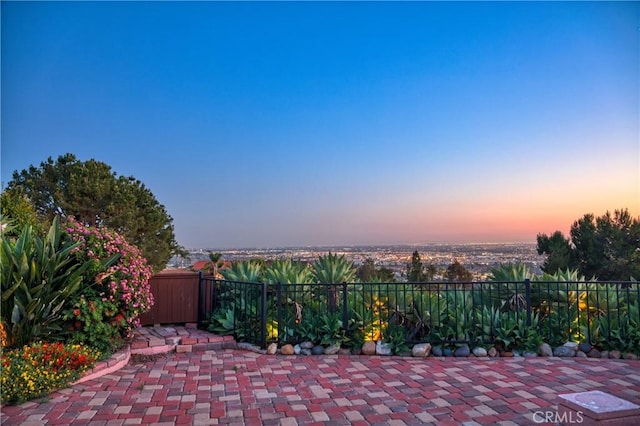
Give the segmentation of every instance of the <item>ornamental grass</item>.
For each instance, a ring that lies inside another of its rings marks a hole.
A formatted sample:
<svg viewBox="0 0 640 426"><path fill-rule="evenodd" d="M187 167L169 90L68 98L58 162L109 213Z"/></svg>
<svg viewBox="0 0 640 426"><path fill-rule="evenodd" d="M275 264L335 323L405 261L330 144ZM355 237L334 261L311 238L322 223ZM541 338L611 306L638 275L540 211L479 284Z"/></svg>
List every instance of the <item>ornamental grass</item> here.
<svg viewBox="0 0 640 426"><path fill-rule="evenodd" d="M63 388L80 378L84 372L93 367L101 355L96 349L76 344L50 343L36 342L17 349L2 352L1 356L2 360L0 399L2 403L16 404L32 399L45 396L55 390Z"/></svg>

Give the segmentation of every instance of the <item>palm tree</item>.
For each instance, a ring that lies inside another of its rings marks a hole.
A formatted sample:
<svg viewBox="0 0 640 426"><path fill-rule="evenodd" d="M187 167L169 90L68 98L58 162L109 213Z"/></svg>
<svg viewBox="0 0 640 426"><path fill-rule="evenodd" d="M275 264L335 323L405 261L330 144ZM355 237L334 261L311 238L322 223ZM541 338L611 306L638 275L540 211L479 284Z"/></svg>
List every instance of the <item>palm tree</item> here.
<svg viewBox="0 0 640 426"><path fill-rule="evenodd" d="M213 279L218 279L218 272L219 268L223 266L223 261L222 263L221 258L222 254L218 252L214 253L210 251L209 250L208 255L210 262L207 266L210 274L215 278Z"/></svg>

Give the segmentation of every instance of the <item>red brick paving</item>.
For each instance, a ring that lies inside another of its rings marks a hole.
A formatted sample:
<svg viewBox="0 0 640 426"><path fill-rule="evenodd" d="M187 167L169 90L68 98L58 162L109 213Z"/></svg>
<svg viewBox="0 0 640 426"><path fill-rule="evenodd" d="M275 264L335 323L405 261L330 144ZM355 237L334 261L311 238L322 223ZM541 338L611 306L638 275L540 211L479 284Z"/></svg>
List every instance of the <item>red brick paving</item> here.
<svg viewBox="0 0 640 426"><path fill-rule="evenodd" d="M146 363L133 363L116 372L54 393L50 397L16 406L2 407L2 425L22 424L26 425L59 424L86 425L165 424L290 425L416 425L432 423L442 424L533 424L533 412L557 409L557 394L598 389L636 403L640 403L640 361L599 359L525 358L482 359L430 358L425 359L369 356L268 356L240 350L223 349L216 351L166 354Z"/></svg>

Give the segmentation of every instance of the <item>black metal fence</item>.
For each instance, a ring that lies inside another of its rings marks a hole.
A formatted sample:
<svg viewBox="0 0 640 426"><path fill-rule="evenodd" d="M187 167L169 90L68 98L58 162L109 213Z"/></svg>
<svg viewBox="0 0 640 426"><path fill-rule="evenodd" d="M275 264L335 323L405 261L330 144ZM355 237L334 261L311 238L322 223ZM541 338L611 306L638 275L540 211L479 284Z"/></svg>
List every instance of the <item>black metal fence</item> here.
<svg viewBox="0 0 640 426"><path fill-rule="evenodd" d="M265 347L269 342L295 343L307 340L359 344L366 340L383 340L400 335L407 343L428 342L439 344L469 343L473 345L500 344L516 347L532 347L544 341L554 346L569 341L585 341L598 346L640 351L640 285L636 282L545 282L525 280L521 282L412 283L275 284L249 283L216 280L200 277L199 321L218 332L234 334L237 339Z"/></svg>

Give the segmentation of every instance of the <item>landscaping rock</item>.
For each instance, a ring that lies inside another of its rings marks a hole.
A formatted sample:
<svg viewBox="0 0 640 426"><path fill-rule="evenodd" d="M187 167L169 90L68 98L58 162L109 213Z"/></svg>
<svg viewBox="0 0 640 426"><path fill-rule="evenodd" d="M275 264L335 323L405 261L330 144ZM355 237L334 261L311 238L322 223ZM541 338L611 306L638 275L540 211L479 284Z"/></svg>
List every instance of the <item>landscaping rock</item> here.
<svg viewBox="0 0 640 426"><path fill-rule="evenodd" d="M472 352L474 356L479 357L487 357L488 355L488 353L486 349L482 347L475 347Z"/></svg>
<svg viewBox="0 0 640 426"><path fill-rule="evenodd" d="M621 357L621 352L618 350L613 350L609 352L609 358L612 359L620 359Z"/></svg>
<svg viewBox="0 0 640 426"><path fill-rule="evenodd" d="M567 342L562 346L570 348L575 352L578 350L578 343L574 342Z"/></svg>
<svg viewBox="0 0 640 426"><path fill-rule="evenodd" d="M313 342L307 341L306 342L302 342L300 345L301 349L312 349L314 346Z"/></svg>
<svg viewBox="0 0 640 426"><path fill-rule="evenodd" d="M389 356L392 354L392 350L388 343L385 343L381 341L378 341L376 345L376 354L378 355L385 356Z"/></svg>
<svg viewBox="0 0 640 426"><path fill-rule="evenodd" d="M301 353L301 349L302 349L300 345L301 344L296 344L294 347L294 354L299 355Z"/></svg>
<svg viewBox="0 0 640 426"><path fill-rule="evenodd" d="M323 346L319 345L316 345L318 346L314 346L311 350L311 353L314 355L319 355L324 354L324 352L325 348Z"/></svg>
<svg viewBox="0 0 640 426"><path fill-rule="evenodd" d="M338 353L338 350L339 352L341 348L339 344L333 344L335 345L331 345L324 349L324 354L329 355L333 355Z"/></svg>
<svg viewBox="0 0 640 426"><path fill-rule="evenodd" d="M539 349L538 353L542 356L544 357L548 357L553 356L553 351L549 344L545 343L542 343L539 348Z"/></svg>
<svg viewBox="0 0 640 426"><path fill-rule="evenodd" d="M592 346L587 342L583 342L578 345L578 350L583 352L586 354L590 352L592 348Z"/></svg>
<svg viewBox="0 0 640 426"><path fill-rule="evenodd" d="M501 357L513 357L513 352L509 351L505 351L501 353Z"/></svg>
<svg viewBox="0 0 640 426"><path fill-rule="evenodd" d="M586 358L587 356L585 352L584 354L584 352L580 350L576 352L575 356L579 358Z"/></svg>
<svg viewBox="0 0 640 426"><path fill-rule="evenodd" d="M443 352L443 356L448 357L454 356L453 355L453 350L450 348L444 348L442 352Z"/></svg>
<svg viewBox="0 0 640 426"><path fill-rule="evenodd" d="M441 346L434 346L432 349L431 353L435 356L438 357L442 357L443 355L443 351Z"/></svg>
<svg viewBox="0 0 640 426"><path fill-rule="evenodd" d="M376 343L372 341L368 341L363 344L362 349L362 354L367 355L375 355L376 351Z"/></svg>
<svg viewBox="0 0 640 426"><path fill-rule="evenodd" d="M470 355L471 351L468 345L466 344L465 344L461 346L457 348L456 348L453 354L456 357L467 357Z"/></svg>
<svg viewBox="0 0 640 426"><path fill-rule="evenodd" d="M351 355L352 353L352 349L345 348L341 348L338 352L339 355ZM359 348L358 351L360 350Z"/></svg>
<svg viewBox="0 0 640 426"><path fill-rule="evenodd" d="M259 347L250 343L242 342L241 342L236 345L238 349L250 351L255 353L266 354L266 350L262 349Z"/></svg>
<svg viewBox="0 0 640 426"><path fill-rule="evenodd" d="M593 348L587 353L587 357L590 358L600 358L601 354L599 350L595 348Z"/></svg>
<svg viewBox="0 0 640 426"><path fill-rule="evenodd" d="M300 354L303 355L312 355L311 349L301 349Z"/></svg>
<svg viewBox="0 0 640 426"><path fill-rule="evenodd" d="M350 354L355 355L361 355L362 353L362 348L360 347L355 347L351 349Z"/></svg>
<svg viewBox="0 0 640 426"><path fill-rule="evenodd" d="M523 353L523 357L528 358L538 357L538 354L536 352L526 351Z"/></svg>
<svg viewBox="0 0 640 426"><path fill-rule="evenodd" d="M558 347L553 350L553 356L562 357L575 357L576 352L573 347L563 345Z"/></svg>
<svg viewBox="0 0 640 426"><path fill-rule="evenodd" d="M422 344L417 344L413 346L411 354L415 357L428 357L431 351L431 344L429 343L420 343Z"/></svg>
<svg viewBox="0 0 640 426"><path fill-rule="evenodd" d="M516 350L512 350L513 357L521 357L521 353L520 352Z"/></svg>
<svg viewBox="0 0 640 426"><path fill-rule="evenodd" d="M292 355L295 353L294 348L293 346L289 344L286 344L281 347L280 352L283 355Z"/></svg>
<svg viewBox="0 0 640 426"><path fill-rule="evenodd" d="M277 345L276 343L272 343L268 345L267 350L267 354L272 355L276 354L277 352Z"/></svg>
<svg viewBox="0 0 640 426"><path fill-rule="evenodd" d="M623 357L626 360L637 360L639 359L638 356L633 353L625 353Z"/></svg>
<svg viewBox="0 0 640 426"><path fill-rule="evenodd" d="M491 347L488 351L489 358L490 357L496 357L498 356L498 352L496 348L495 347Z"/></svg>
<svg viewBox="0 0 640 426"><path fill-rule="evenodd" d="M607 350L600 352L600 358L609 358L609 351L605 351Z"/></svg>

